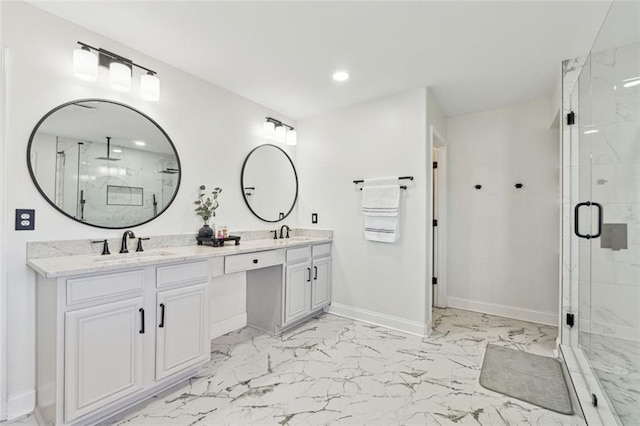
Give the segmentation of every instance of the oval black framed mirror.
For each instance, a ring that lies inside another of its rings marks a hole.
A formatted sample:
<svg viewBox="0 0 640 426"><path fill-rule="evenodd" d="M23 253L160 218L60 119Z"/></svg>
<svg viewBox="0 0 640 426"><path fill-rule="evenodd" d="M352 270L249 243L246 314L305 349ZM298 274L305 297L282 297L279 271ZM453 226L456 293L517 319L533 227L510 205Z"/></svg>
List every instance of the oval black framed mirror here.
<svg viewBox="0 0 640 426"><path fill-rule="evenodd" d="M152 118L132 107L118 102L101 99L81 99L62 104L49 112L37 123L31 134L27 149L27 161L30 175L39 192L57 210L66 216L84 224L100 228L113 229L129 228L149 222L163 213L174 200L180 185L181 175L180 161L176 148L167 133Z"/></svg>
<svg viewBox="0 0 640 426"><path fill-rule="evenodd" d="M246 204L252 213L262 221L274 223L285 219L292 211L298 198L298 178L294 163L286 152L278 146L271 144L264 144L253 149L246 157L242 167L241 176L241 190Z"/></svg>

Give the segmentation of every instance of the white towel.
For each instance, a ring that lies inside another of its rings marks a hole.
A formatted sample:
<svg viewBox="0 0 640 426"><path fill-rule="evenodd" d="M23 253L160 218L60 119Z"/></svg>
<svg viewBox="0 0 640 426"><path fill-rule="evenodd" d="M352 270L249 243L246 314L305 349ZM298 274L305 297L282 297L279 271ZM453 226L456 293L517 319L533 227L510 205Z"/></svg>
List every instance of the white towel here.
<svg viewBox="0 0 640 426"><path fill-rule="evenodd" d="M364 216L365 238L370 241L389 242L396 242L399 238L399 221L398 213L399 209L400 193L399 181L397 177L391 178L365 179L363 193L362 212Z"/></svg>

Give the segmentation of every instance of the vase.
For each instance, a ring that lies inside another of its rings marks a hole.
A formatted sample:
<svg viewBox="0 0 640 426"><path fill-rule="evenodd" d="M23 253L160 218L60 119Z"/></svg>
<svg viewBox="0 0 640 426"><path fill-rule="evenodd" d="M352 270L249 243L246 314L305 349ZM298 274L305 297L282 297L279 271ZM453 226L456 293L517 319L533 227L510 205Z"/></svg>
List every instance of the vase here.
<svg viewBox="0 0 640 426"><path fill-rule="evenodd" d="M214 231L206 221L200 229L199 228L198 236L204 238L209 238L213 237L214 233Z"/></svg>

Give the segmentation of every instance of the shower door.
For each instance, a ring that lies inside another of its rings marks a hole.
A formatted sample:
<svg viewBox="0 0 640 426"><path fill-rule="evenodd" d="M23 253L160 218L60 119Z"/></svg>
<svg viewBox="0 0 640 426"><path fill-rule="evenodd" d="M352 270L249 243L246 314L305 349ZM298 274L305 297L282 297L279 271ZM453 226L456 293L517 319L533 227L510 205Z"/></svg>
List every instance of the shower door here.
<svg viewBox="0 0 640 426"><path fill-rule="evenodd" d="M577 251L578 313L575 326L578 330L578 345L585 355L595 380L592 403L597 406L604 399L619 423L625 425L640 425L640 300L640 44L632 43L620 47L594 51L587 60L571 98L575 116L572 132L572 163L575 167L572 198L574 203L573 222L574 240L572 246Z"/></svg>

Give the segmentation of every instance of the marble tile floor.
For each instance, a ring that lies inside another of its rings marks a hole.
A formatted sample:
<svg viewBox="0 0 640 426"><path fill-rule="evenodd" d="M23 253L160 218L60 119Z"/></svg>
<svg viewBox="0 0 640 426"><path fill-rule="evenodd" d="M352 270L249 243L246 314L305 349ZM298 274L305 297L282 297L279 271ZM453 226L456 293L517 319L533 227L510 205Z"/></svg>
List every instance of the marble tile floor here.
<svg viewBox="0 0 640 426"><path fill-rule="evenodd" d="M640 425L640 343L608 336L591 334L580 340L584 343L589 342L583 349L591 364L593 371L598 378L611 403L616 414L623 425Z"/></svg>
<svg viewBox="0 0 640 426"><path fill-rule="evenodd" d="M579 416L564 416L484 389L477 383L486 345L491 343L552 357L557 328L454 309L436 310L432 335L425 339L331 315L325 315L277 338L249 328L230 333L212 341L212 359L197 377L108 422L113 425L318 424L371 424L498 425L502 424L581 425L585 423Z"/></svg>
<svg viewBox="0 0 640 426"><path fill-rule="evenodd" d="M434 316L434 331L430 337L422 338L331 315L324 315L276 338L250 328L242 328L212 341L212 359L196 377L163 393L104 423L110 425L221 425L268 424L279 425L371 424L394 425L585 425L580 416L565 416L482 388L478 381L486 344L491 343L552 357L557 330L553 327L454 309L437 309Z"/></svg>

